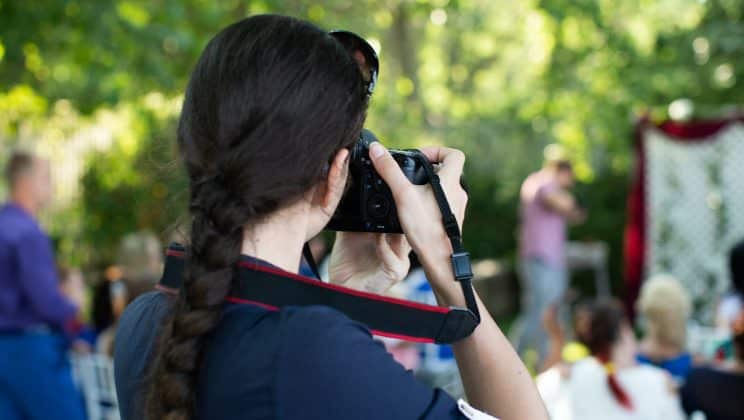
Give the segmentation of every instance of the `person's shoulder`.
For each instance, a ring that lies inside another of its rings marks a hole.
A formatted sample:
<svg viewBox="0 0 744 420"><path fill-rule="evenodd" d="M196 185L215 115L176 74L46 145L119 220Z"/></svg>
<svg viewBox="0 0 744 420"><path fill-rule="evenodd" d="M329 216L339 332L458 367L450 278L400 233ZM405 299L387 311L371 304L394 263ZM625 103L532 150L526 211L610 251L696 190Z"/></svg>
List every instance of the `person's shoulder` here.
<svg viewBox="0 0 744 420"><path fill-rule="evenodd" d="M135 300L128 304L122 315L122 319L126 317L133 317L147 311L161 309L169 298L165 293L157 290L153 290L142 294L135 299Z"/></svg>
<svg viewBox="0 0 744 420"><path fill-rule="evenodd" d="M277 311L250 304L228 304L222 314L218 331L215 332L217 340L226 337L237 346L253 347L257 336L269 344L285 349L284 354L299 350L305 353L316 351L322 352L328 345L339 346L352 340L364 339L371 340L371 335L365 327L353 321L341 312L326 306L292 306L284 307Z"/></svg>
<svg viewBox="0 0 744 420"><path fill-rule="evenodd" d="M160 321L167 311L168 307L168 297L165 293L158 291L152 291L141 295L128 305L119 319L117 326L115 344L128 342L127 338L137 334L138 331L151 331L154 325L159 325ZM120 341L119 337L123 338Z"/></svg>
<svg viewBox="0 0 744 420"><path fill-rule="evenodd" d="M570 371L564 366L556 365L538 375L535 380L537 388L545 403L549 405L555 402L567 388L565 384L570 377Z"/></svg>
<svg viewBox="0 0 744 420"><path fill-rule="evenodd" d="M318 366L323 365L321 372L328 368L334 368L340 366L354 365L374 358L378 352L387 353L379 341L374 340L370 331L363 325L356 322L337 310L323 306L309 306L307 307L291 307L283 309L280 314L280 327L281 331L280 344L281 359L286 366L308 363Z"/></svg>
<svg viewBox="0 0 744 420"><path fill-rule="evenodd" d="M668 395L674 387L674 380L670 373L663 369L652 365L643 364L639 364L630 368L619 371L618 376L619 380L635 394L642 393L646 393L649 395Z"/></svg>
<svg viewBox="0 0 744 420"><path fill-rule="evenodd" d="M294 333L286 336L289 340L310 339L330 340L334 341L358 337L371 339L372 335L366 327L352 320L340 311L326 306L316 305L303 307L288 307L282 310L280 314L283 326Z"/></svg>
<svg viewBox="0 0 744 420"><path fill-rule="evenodd" d="M537 190L538 194L546 194L551 193L557 191L562 191L561 187L555 179L551 177L541 177L537 183Z"/></svg>
<svg viewBox="0 0 744 420"><path fill-rule="evenodd" d="M697 377L705 377L716 374L720 371L711 365L706 363L707 364L702 364L698 366L694 366L690 371L688 378Z"/></svg>
<svg viewBox="0 0 744 420"><path fill-rule="evenodd" d="M522 189L527 189L534 188L535 185L539 183L540 173L540 171L536 171L528 175L524 180L522 184Z"/></svg>
<svg viewBox="0 0 744 420"><path fill-rule="evenodd" d="M162 321L168 310L168 297L163 292L153 291L140 296L127 306L117 323L113 346L115 363L118 366L123 364L128 365L132 363L134 359L146 358L158 334Z"/></svg>
<svg viewBox="0 0 744 420"><path fill-rule="evenodd" d="M29 216L13 206L9 205L4 205L0 210L0 235L5 236L7 240L19 242L31 239L45 239L46 235L42 231L38 224Z"/></svg>
<svg viewBox="0 0 744 420"><path fill-rule="evenodd" d="M119 319L113 343L114 363L114 373L120 409L124 418L134 418L133 413L140 412L142 401L139 397L147 382L149 365L152 351L156 342L162 320L168 309L168 296L158 291L154 291L143 294L129 304Z"/></svg>
<svg viewBox="0 0 744 420"><path fill-rule="evenodd" d="M324 306L311 306L300 308L286 308L282 311L283 331L276 374L277 399L281 412L288 418L347 418L352 417L361 419L382 418L459 418L456 404L451 398L417 381L412 374L395 361L379 341L374 340L369 330L340 312ZM333 404L327 404L329 394L333 397Z"/></svg>
<svg viewBox="0 0 744 420"><path fill-rule="evenodd" d="M744 383L744 374L728 370L721 366L708 364L694 367L687 376L687 383L707 384L706 383L716 384L722 381L733 381L737 383Z"/></svg>
<svg viewBox="0 0 744 420"><path fill-rule="evenodd" d="M579 360L573 364L571 368L572 376L578 373L591 372L596 371L600 371L604 372L602 365L593 357L586 357L580 360Z"/></svg>
<svg viewBox="0 0 744 420"><path fill-rule="evenodd" d="M638 364L624 371L629 375L627 376L633 376L638 378L642 381L645 380L660 381L666 380L667 374L665 370L656 366L648 364Z"/></svg>

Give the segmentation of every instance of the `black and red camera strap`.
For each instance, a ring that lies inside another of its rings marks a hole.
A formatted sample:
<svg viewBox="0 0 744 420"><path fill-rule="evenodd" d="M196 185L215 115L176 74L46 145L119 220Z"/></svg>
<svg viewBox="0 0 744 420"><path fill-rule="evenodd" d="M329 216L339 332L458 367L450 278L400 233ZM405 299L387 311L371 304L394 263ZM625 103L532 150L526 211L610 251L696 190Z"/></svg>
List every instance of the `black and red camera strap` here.
<svg viewBox="0 0 744 420"><path fill-rule="evenodd" d="M438 176L426 157L421 153L419 157L428 176L431 187L441 212L443 225L453 249L451 260L454 277L461 285L467 308L433 306L374 294L320 281L315 261L306 244L302 252L318 279L309 278L269 266L242 260L236 270L236 278L226 301L233 303L252 304L271 310L277 310L289 306L325 305L344 313L350 318L365 325L377 335L417 342L453 343L469 336L481 321L472 285L472 273L469 255L463 247L458 223L450 207ZM184 279L187 249L178 244L171 244L167 251L164 274L159 285L160 290L177 294Z"/></svg>
<svg viewBox="0 0 744 420"><path fill-rule="evenodd" d="M350 318L365 325L376 335L424 343L451 343L468 336L475 327L467 311L456 308L447 308L429 305L378 295L324 282L285 271L277 268L243 260L239 262L232 290L226 300L231 303L256 305L269 310L277 310L289 306L300 306L323 305L339 310ZM171 244L167 250L164 273L158 287L162 292L178 293L184 278L187 250L179 244Z"/></svg>

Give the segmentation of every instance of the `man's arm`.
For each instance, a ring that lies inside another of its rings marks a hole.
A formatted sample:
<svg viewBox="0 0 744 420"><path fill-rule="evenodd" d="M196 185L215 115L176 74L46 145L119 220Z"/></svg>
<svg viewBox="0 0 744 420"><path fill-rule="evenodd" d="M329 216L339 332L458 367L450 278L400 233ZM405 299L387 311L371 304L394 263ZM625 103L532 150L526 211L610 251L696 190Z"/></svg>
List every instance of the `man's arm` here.
<svg viewBox="0 0 744 420"><path fill-rule="evenodd" d="M39 234L33 233L25 236L16 246L16 259L18 263L18 277L19 285L34 311L38 314L47 322L52 325L62 327L75 318L78 308L61 294L58 283L57 275L51 248L48 239Z"/></svg>
<svg viewBox="0 0 744 420"><path fill-rule="evenodd" d="M586 218L586 212L578 206L573 196L567 191L560 189L556 189L548 191L541 195L541 203L545 206L561 215L572 223L583 223Z"/></svg>

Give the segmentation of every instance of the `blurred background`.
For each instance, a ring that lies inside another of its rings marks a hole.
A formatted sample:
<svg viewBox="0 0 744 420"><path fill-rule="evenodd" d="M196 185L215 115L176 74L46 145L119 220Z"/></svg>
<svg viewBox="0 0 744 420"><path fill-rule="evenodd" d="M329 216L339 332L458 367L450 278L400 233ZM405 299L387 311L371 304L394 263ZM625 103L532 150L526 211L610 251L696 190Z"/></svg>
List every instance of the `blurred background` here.
<svg viewBox="0 0 744 420"><path fill-rule="evenodd" d="M571 228L566 261L571 277L567 298L537 308L534 326L548 334L551 353L543 360L534 347L520 353L533 374L552 367L553 362L578 361L591 353L565 342L582 335L568 326L569 308L583 296L623 296L630 314L637 308L642 322L633 325L647 334L637 355L656 356L653 344L665 332L677 333L675 346L659 360L684 364L679 386L695 360L729 363L739 352L737 372L744 370L744 181L744 0L331 0L313 1L291 0L0 0L0 163L21 149L50 160L54 187L54 201L39 217L53 239L61 289L71 288L86 296L72 356L74 378L85 397L88 418L118 419L111 358L118 317L133 298L152 289L161 272L163 244L182 238L188 194L186 180L175 150L176 125L188 76L206 42L224 26L253 14L278 13L306 19L326 29L346 29L364 36L377 51L382 69L365 124L389 147L412 148L435 143L463 149L468 157L465 177L470 197L464 242L474 259L475 285L505 333L520 310L520 256L518 251L520 190L527 176L541 170L547 149L562 150L578 182L572 193L588 215L584 223ZM451 350L446 346L419 347L392 340L385 344L407 368L415 368L421 379L458 397L463 392ZM412 300L434 302L423 270L412 270L398 295ZM728 388L739 419L744 376L737 373L738 387L707 385L690 396ZM330 247L331 234L312 244L318 262ZM675 280L645 281L659 272L673 275ZM602 379L614 370L611 364L597 369ZM0 182L0 203L9 198L5 183ZM676 366L659 365L677 377ZM629 389L648 396L641 385Z"/></svg>
<svg viewBox="0 0 744 420"><path fill-rule="evenodd" d="M465 236L466 246L477 259L495 259L497 270L514 271L520 183L542 165L542 149L549 143L561 143L572 157L578 181L577 195L591 213L586 223L572 230L573 239L602 241L607 246L607 271L613 292L622 292L623 235L636 121L645 114L652 122L675 118L719 118L731 115L744 100L744 0L513 1L445 0L205 1L201 0L95 1L0 1L0 160L4 162L12 149L20 147L51 158L55 185L55 202L43 218L56 242L58 260L97 271L112 262L124 233L150 230L165 243L173 237L173 228L184 213L185 183L174 153L175 124L189 71L207 40L223 26L248 15L267 12L288 14L312 21L327 29L345 28L367 37L378 51L381 62L380 82L372 101L367 124L390 147L414 147L426 144L446 144L464 149L469 157L466 174L471 198Z"/></svg>

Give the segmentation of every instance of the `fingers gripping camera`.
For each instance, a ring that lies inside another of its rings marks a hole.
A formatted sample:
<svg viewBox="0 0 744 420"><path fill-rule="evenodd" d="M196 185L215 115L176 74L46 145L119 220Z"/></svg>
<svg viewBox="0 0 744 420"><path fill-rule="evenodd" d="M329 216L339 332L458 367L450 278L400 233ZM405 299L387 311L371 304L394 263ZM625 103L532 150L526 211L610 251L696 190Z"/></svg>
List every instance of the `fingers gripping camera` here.
<svg viewBox="0 0 744 420"><path fill-rule="evenodd" d="M349 182L347 190L326 229L337 231L375 232L388 233L402 233L393 197L389 188L382 178L377 174L369 157L369 145L377 139L371 131L363 129L359 140L350 151ZM430 181L423 166L427 163L425 156L416 150L389 150L408 180L417 185L424 185Z"/></svg>

